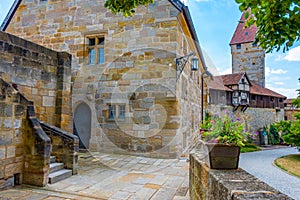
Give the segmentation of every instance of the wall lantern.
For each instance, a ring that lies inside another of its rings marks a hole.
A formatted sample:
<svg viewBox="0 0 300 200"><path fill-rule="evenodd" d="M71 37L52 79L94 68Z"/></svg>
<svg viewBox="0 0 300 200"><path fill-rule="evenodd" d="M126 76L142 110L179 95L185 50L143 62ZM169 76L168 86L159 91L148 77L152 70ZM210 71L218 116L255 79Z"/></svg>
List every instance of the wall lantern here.
<svg viewBox="0 0 300 200"><path fill-rule="evenodd" d="M198 60L198 58L197 57L193 57L191 60L191 70L193 71L197 71L199 68L198 63L199 65Z"/></svg>
<svg viewBox="0 0 300 200"><path fill-rule="evenodd" d="M196 53L192 52L187 55L183 56L179 58L176 58L176 65L177 79L175 80L178 80L186 65L186 64L191 56L196 55L194 54ZM198 68L198 59L195 57L194 56L191 60L191 70L194 71L198 70L199 66Z"/></svg>

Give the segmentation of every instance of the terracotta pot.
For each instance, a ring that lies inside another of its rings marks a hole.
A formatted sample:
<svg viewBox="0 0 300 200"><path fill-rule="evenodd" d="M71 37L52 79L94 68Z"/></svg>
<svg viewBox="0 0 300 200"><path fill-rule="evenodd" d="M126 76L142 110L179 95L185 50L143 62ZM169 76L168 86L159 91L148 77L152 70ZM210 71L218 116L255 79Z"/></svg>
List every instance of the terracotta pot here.
<svg viewBox="0 0 300 200"><path fill-rule="evenodd" d="M235 145L231 145L216 143L204 143L204 149L206 153L207 157L205 160L206 164L212 169L237 169L238 167L240 152L240 147L239 147Z"/></svg>

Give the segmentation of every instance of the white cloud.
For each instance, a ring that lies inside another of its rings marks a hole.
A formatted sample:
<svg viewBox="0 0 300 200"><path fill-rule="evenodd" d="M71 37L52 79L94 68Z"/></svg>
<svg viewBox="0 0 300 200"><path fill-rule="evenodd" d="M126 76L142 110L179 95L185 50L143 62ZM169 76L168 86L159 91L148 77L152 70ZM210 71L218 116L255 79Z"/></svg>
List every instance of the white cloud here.
<svg viewBox="0 0 300 200"><path fill-rule="evenodd" d="M265 76L267 77L271 75L272 74L278 74L279 75L281 74L285 74L289 71L281 69L273 70L275 69L270 69L270 67L266 67L265 70Z"/></svg>
<svg viewBox="0 0 300 200"><path fill-rule="evenodd" d="M286 88L278 87L274 87L270 84L266 84L266 88L267 88L276 92L287 97L288 98L297 98L297 94L296 89L298 88Z"/></svg>
<svg viewBox="0 0 300 200"><path fill-rule="evenodd" d="M294 48L290 50L289 50L288 54L284 57L285 60L292 61L300 61L300 46Z"/></svg>
<svg viewBox="0 0 300 200"><path fill-rule="evenodd" d="M286 83L282 82L274 82L274 84L279 85L284 85Z"/></svg>
<svg viewBox="0 0 300 200"><path fill-rule="evenodd" d="M232 72L232 70L230 66L229 68L223 69L217 68L217 69L219 73L219 75L231 74Z"/></svg>

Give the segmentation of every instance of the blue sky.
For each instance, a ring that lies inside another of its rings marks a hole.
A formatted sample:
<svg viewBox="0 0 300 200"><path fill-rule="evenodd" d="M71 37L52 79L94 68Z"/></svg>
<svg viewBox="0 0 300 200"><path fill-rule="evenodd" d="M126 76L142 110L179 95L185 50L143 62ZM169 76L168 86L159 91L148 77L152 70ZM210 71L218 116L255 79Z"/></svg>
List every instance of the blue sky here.
<svg viewBox="0 0 300 200"><path fill-rule="evenodd" d="M239 20L241 15L237 5L234 0L184 0L189 7L199 40L210 70L215 71L219 74L231 73L231 57L229 43ZM278 52L269 53L266 57L266 87L286 96L289 98L293 98L297 97L296 89L300 88L298 80L300 76L300 42L297 42L290 51L286 53ZM2 22L6 15L14 0L1 0L0 9L0 22Z"/></svg>

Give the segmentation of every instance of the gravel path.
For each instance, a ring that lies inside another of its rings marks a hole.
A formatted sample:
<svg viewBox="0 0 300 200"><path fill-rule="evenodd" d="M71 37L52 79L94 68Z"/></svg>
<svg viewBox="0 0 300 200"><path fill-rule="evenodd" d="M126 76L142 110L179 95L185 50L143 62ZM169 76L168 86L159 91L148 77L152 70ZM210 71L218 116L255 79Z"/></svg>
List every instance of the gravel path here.
<svg viewBox="0 0 300 200"><path fill-rule="evenodd" d="M243 153L241 154L239 166L248 172L271 186L293 198L296 200L300 200L300 178L295 177L288 174L284 172L280 169L273 165L274 160L279 157L286 155L293 154L298 154L299 152L294 148L281 148L279 149L267 150L249 153Z"/></svg>

